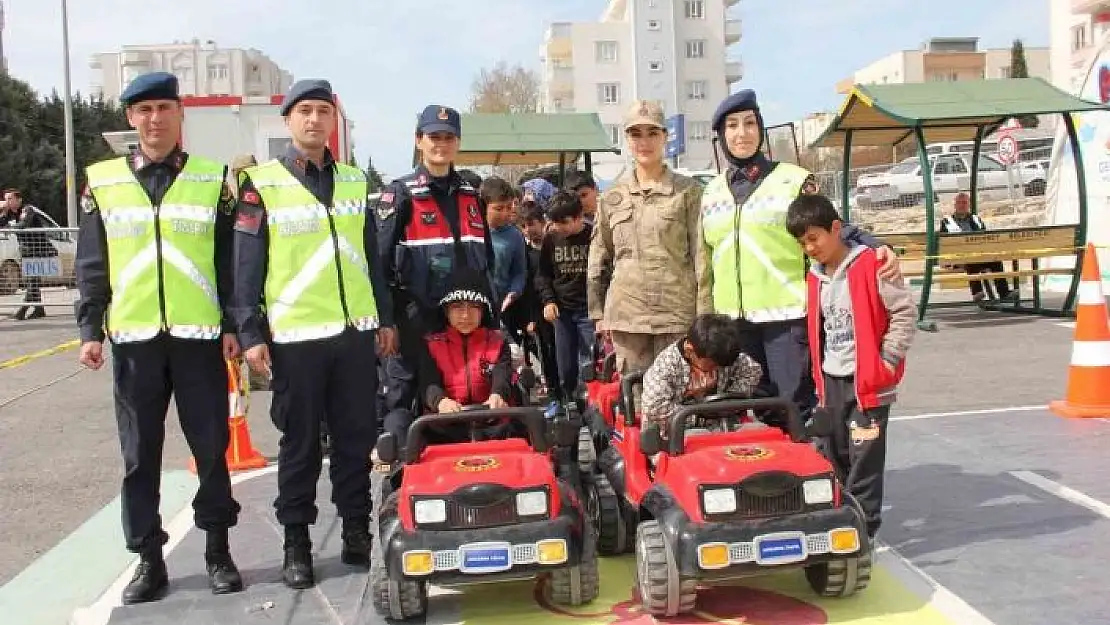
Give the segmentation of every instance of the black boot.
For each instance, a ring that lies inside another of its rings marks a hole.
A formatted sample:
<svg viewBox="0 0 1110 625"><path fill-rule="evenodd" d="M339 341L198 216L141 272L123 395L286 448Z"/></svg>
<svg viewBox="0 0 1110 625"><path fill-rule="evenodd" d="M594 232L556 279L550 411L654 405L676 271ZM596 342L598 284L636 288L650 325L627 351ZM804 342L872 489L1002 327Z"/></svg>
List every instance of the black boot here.
<svg viewBox="0 0 1110 625"><path fill-rule="evenodd" d="M240 574L230 554L227 531L208 531L207 536L207 542L205 555L206 567L209 579L209 584L213 594L226 594L238 592L243 590L243 582Z"/></svg>
<svg viewBox="0 0 1110 625"><path fill-rule="evenodd" d="M23 317L23 320L29 320L41 318L44 318L46 315L44 307L40 306L36 306L31 308L30 308L29 312Z"/></svg>
<svg viewBox="0 0 1110 625"><path fill-rule="evenodd" d="M369 530L369 519L359 517L357 518L344 519L342 533L343 545L341 555L341 559L343 563L353 566L369 568L372 545L372 540Z"/></svg>
<svg viewBox="0 0 1110 625"><path fill-rule="evenodd" d="M25 316L28 312L29 308L26 306L22 306L10 317L15 320L24 320Z"/></svg>
<svg viewBox="0 0 1110 625"><path fill-rule="evenodd" d="M122 604L129 605L154 601L163 597L168 587L168 574L160 547L151 549L140 554L140 559L133 577L122 593Z"/></svg>
<svg viewBox="0 0 1110 625"><path fill-rule="evenodd" d="M304 589L312 587L315 583L312 565L311 544L307 525L291 525L285 527L284 561L282 574L284 583L289 587L295 589Z"/></svg>

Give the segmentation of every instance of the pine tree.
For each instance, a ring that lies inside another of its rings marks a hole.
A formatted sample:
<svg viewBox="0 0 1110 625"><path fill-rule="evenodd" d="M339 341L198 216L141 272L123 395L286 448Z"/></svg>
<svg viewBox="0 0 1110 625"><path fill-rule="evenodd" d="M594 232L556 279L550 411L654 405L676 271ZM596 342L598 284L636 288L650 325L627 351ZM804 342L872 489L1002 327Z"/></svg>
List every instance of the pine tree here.
<svg viewBox="0 0 1110 625"><path fill-rule="evenodd" d="M1028 78L1029 76L1027 63L1024 50L1023 42L1019 39L1015 39L1012 45L1011 52L1010 78ZM1017 118L1023 128L1037 128L1039 119L1035 116L1025 116Z"/></svg>

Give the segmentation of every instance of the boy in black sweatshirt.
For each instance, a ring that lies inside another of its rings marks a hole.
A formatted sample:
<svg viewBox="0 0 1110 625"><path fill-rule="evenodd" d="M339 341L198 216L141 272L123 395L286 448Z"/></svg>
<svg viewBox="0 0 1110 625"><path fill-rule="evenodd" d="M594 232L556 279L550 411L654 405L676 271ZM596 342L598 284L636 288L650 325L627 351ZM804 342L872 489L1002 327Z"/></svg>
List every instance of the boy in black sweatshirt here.
<svg viewBox="0 0 1110 625"><path fill-rule="evenodd" d="M592 227L584 220L582 203L574 192L559 191L551 200L548 206L549 229L542 242L536 284L543 306L543 317L555 326L556 355L563 399L575 398L581 370L592 365L592 352L595 339L595 324L588 316L587 299L587 263Z"/></svg>

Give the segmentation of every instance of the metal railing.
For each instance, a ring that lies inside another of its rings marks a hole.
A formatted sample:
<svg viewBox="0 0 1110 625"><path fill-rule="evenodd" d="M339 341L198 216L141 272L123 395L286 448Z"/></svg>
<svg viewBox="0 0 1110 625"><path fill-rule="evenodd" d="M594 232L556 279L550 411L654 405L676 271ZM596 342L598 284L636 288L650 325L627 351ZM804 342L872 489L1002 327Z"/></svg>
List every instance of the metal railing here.
<svg viewBox="0 0 1110 625"><path fill-rule="evenodd" d="M71 309L77 297L75 273L77 228L29 228L25 229L0 229L0 311L6 312L30 303L50 308L62 307Z"/></svg>

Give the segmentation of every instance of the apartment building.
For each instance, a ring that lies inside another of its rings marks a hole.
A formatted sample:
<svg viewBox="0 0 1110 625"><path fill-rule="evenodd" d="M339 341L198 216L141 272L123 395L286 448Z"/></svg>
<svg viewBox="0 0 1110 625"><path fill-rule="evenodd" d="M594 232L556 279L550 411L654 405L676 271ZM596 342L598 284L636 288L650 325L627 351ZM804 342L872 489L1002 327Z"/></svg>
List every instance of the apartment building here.
<svg viewBox="0 0 1110 625"><path fill-rule="evenodd" d="M682 116L686 151L677 157L678 166L691 169L711 168L713 161L710 122L715 107L730 91L730 86L742 78L742 63L728 54L728 48L741 40L742 22L728 13L740 0L611 0L597 22L560 22L549 25L540 53L543 64L541 110L548 112L597 112L616 146L622 148L623 155L595 155L594 169L600 179L613 179L628 161L620 124L623 113L634 99L649 99L661 102L668 117Z"/></svg>
<svg viewBox="0 0 1110 625"><path fill-rule="evenodd" d="M1055 86L1068 92L1078 94L1099 51L1110 41L1110 0L1048 0L1050 7L1050 44L1052 68L1052 81Z"/></svg>
<svg viewBox="0 0 1110 625"><path fill-rule="evenodd" d="M117 52L92 54L90 65L93 74L91 92L115 101L130 82L138 75L152 71L166 71L174 73L179 78L181 94L185 96L222 96L267 97L285 92L292 83L294 77L261 52L254 49L221 48L213 41L201 42L195 38L189 42L149 45L127 45Z"/></svg>
<svg viewBox="0 0 1110 625"><path fill-rule="evenodd" d="M894 52L858 70L851 76L839 82L836 87L838 93L847 94L854 84L890 84L1009 78L1011 74L1011 51L1009 47L1003 48L979 50L977 37L937 37L925 42L920 49ZM1029 76L1051 79L1049 47L1025 47L1025 56Z"/></svg>

